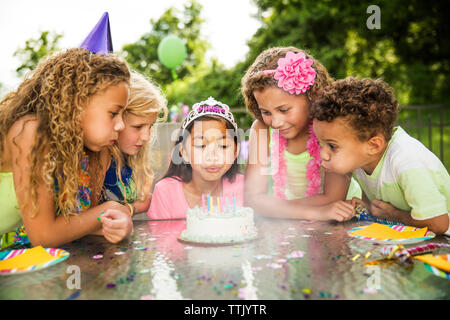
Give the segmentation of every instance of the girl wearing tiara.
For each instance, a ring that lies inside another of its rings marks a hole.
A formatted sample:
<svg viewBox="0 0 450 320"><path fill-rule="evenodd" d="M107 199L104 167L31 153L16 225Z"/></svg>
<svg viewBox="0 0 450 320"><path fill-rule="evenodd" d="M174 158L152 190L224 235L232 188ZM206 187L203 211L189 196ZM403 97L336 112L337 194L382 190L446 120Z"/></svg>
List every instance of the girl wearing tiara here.
<svg viewBox="0 0 450 320"><path fill-rule="evenodd" d="M323 65L301 50L293 47L282 48L278 47L266 50L260 54L249 68L242 80L242 91L248 111L256 118L250 134L249 159L246 169L245 196L247 204L260 214L271 217L345 221L353 217L353 207L343 200L359 195L360 191L358 184L350 184L351 177L325 172L321 169L320 147L313 131L309 108L310 104L316 97L320 89L329 84L332 80Z"/></svg>
<svg viewBox="0 0 450 320"><path fill-rule="evenodd" d="M240 145L237 126L228 106L210 97L208 100L195 104L182 124L173 151L170 165L166 174L155 186L148 215L152 219L178 219L185 218L187 209L197 206L202 207L207 196L213 199L222 199L223 206L226 207L226 201L234 199L237 206L243 206L244 180L243 175L238 173L238 165L237 158L239 153Z"/></svg>

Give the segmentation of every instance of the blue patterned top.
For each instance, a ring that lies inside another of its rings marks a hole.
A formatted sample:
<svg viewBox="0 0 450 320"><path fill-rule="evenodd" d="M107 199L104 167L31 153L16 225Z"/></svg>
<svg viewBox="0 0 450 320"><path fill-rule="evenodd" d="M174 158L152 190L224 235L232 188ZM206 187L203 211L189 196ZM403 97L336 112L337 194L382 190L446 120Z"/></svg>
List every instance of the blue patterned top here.
<svg viewBox="0 0 450 320"><path fill-rule="evenodd" d="M119 201L125 201L130 203L134 202L137 198L137 193L136 186L132 177L132 170L126 162L121 169L121 177L123 184L118 178L116 172L116 162L112 158L110 166L107 171L105 176L104 185L103 200L106 201L110 200Z"/></svg>

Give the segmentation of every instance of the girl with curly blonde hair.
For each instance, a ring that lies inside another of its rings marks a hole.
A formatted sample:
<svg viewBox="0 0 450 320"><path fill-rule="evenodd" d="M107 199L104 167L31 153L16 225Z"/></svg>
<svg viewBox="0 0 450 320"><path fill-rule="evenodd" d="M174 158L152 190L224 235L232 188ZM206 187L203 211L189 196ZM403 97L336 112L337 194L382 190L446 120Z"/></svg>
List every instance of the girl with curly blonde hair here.
<svg viewBox="0 0 450 320"><path fill-rule="evenodd" d="M317 220L329 220L344 221L350 219L353 214L353 207L345 201L351 177L325 172L321 169L320 156L320 146L312 129L312 121L309 110L311 102L319 96L322 89L333 81L325 67L308 53L295 47L275 47L263 51L249 68L242 79L242 92L249 113L256 118L251 128L249 146L249 160L246 168L245 193L245 202L259 214L272 217Z"/></svg>
<svg viewBox="0 0 450 320"><path fill-rule="evenodd" d="M150 167L151 163L151 155L150 150L153 124L157 122L162 122L166 120L168 112L166 107L167 102L159 87L137 72L131 72L130 89L130 94L127 106L124 115L124 120L125 128L120 133L116 144L110 148L115 157L112 160L106 175L104 185L105 199L130 204L133 212L142 212L148 209L150 202L150 191L153 180L153 173ZM119 166L114 159L118 159Z"/></svg>
<svg viewBox="0 0 450 320"><path fill-rule="evenodd" d="M29 239L33 246L55 247L100 230L109 242L119 242L132 231L132 223L128 208L116 202L110 201L98 205L107 164L111 155L107 148L114 143L123 127L122 113L128 99L130 73L127 64L113 55L94 54L84 49L68 49L42 60L20 85L17 90L8 94L0 103L0 205L2 209L0 216L0 230L3 248L23 237ZM22 225L26 229L26 236L22 227L14 233L15 228ZM97 217L104 211L99 223Z"/></svg>

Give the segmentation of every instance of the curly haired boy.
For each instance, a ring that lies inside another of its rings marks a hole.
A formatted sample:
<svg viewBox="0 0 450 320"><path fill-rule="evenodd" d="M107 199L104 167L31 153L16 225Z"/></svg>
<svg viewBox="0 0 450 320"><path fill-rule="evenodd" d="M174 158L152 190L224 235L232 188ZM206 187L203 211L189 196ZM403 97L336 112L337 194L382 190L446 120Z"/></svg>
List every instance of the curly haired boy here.
<svg viewBox="0 0 450 320"><path fill-rule="evenodd" d="M410 136L400 127L395 125L398 113L398 103L394 95L393 89L382 80L365 79L350 77L337 81L325 88L322 97L313 102L311 114L314 119L314 130L322 146L321 154L322 166L327 170L342 174L353 172L354 177L363 189L363 201L355 198L351 201L355 205L361 202L377 217L400 222L406 225L425 227L438 234L450 235L449 221L450 195L450 176L441 161L419 141Z"/></svg>

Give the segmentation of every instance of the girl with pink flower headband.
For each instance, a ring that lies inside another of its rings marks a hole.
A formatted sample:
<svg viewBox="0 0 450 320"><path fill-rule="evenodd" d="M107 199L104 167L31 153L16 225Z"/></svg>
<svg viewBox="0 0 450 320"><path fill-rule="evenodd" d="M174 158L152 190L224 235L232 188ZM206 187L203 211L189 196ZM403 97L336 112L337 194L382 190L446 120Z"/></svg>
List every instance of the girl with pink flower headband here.
<svg viewBox="0 0 450 320"><path fill-rule="evenodd" d="M321 167L320 146L312 128L312 123L309 113L309 105L326 85L330 84L332 80L324 66L303 51L293 47L279 47L264 50L249 68L242 80L242 91L248 111L256 118L250 134L249 158L246 170L245 193L246 204L254 208L258 214L270 217L344 221L350 219L354 212L353 207L343 200L360 195L360 188L350 177L323 171Z"/></svg>

